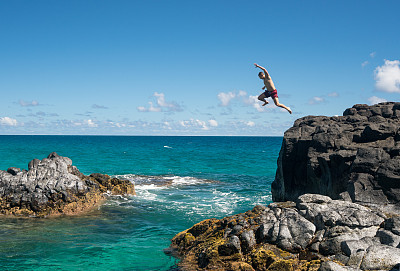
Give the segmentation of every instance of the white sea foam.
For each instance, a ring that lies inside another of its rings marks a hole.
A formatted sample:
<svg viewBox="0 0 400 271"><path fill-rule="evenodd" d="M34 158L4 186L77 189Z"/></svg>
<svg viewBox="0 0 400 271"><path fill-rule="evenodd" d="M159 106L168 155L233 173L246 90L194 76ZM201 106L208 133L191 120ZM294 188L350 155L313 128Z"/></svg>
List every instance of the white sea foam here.
<svg viewBox="0 0 400 271"><path fill-rule="evenodd" d="M132 206L137 204L146 206L146 209L151 208L155 208L161 212L165 211L168 212L172 211L182 213L189 218L194 215L198 216L207 217L212 216L217 217L221 217L234 214L239 207L243 205L252 206L259 204L265 204L271 201L271 194L264 195L256 194L243 194L235 190L234 187L229 188L229 184L221 182L186 176L165 175L157 176L148 176L129 174L117 175L116 177L129 180L135 184L136 196L130 199L132 202ZM120 204L124 207L129 208L129 203L122 199Z"/></svg>
<svg viewBox="0 0 400 271"><path fill-rule="evenodd" d="M168 146L164 146L164 148L172 149L172 147Z"/></svg>
<svg viewBox="0 0 400 271"><path fill-rule="evenodd" d="M200 179L192 177L183 177L175 176L171 178L172 180L172 184L177 185L192 185L204 183L207 181L203 179Z"/></svg>
<svg viewBox="0 0 400 271"><path fill-rule="evenodd" d="M179 176L148 176L129 174L122 175L116 175L115 177L123 179L127 179L135 184L135 190L141 187L145 187L147 189L162 189L175 186L194 185L200 184L208 182L212 182L213 181L187 176L183 177Z"/></svg>

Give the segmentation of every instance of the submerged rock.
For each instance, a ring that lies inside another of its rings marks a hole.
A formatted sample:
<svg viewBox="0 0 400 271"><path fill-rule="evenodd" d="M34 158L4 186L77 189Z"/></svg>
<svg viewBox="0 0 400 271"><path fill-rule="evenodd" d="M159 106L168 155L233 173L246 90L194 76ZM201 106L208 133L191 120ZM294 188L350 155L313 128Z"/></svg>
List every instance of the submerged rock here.
<svg viewBox="0 0 400 271"><path fill-rule="evenodd" d="M126 180L121 180L100 174L93 174L90 176L86 176L79 171L72 163L71 159L57 155L54 151L48 157L41 160L35 159L28 163L28 171L15 168L10 168L6 171L0 170L0 214L10 215L33 216L43 216L63 214L76 214L91 208L100 202L105 199L105 193L109 191L112 194L135 194L134 185Z"/></svg>

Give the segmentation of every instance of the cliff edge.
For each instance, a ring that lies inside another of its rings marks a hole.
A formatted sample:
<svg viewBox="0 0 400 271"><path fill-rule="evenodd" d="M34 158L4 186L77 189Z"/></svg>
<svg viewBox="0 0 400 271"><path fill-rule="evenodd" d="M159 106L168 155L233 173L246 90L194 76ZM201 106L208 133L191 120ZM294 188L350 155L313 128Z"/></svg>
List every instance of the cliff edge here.
<svg viewBox="0 0 400 271"><path fill-rule="evenodd" d="M285 132L284 138L278 160L278 167L275 179L271 187L273 201L294 201L299 196L306 193L314 193L328 196L334 199L339 199L366 204L393 204L398 205L400 201L400 103L388 102L371 106L365 105L356 105L344 111L343 116L334 117L314 116L303 117L295 121L294 126Z"/></svg>

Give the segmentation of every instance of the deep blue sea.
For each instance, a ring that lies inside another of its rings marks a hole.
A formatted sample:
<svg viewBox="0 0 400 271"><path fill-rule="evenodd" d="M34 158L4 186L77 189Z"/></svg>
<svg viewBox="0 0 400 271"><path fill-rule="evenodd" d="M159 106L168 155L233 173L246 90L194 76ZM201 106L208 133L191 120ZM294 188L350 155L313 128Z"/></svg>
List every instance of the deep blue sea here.
<svg viewBox="0 0 400 271"><path fill-rule="evenodd" d="M42 159L55 150L59 155L69 157L82 173L88 174L97 172L128 179L135 183L136 196L125 197L117 196L111 198L103 205L87 214L76 216L40 219L36 218L18 218L0 217L0 270L171 270L177 262L175 258L165 255L163 249L168 248L171 238L178 233L207 218L220 218L249 210L257 204L268 205L271 201L270 185L274 179L282 137L192 137L126 136L0 136L0 169L5 170L10 167L28 168L28 162L35 158Z"/></svg>

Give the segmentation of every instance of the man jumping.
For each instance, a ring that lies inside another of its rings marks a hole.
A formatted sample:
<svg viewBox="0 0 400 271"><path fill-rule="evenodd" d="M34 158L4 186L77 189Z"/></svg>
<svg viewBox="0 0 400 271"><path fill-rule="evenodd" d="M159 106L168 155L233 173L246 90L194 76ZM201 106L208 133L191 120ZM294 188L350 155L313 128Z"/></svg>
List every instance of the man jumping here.
<svg viewBox="0 0 400 271"><path fill-rule="evenodd" d="M276 106L286 109L291 115L293 113L292 112L290 108L280 103L278 98L277 91L271 78L269 74L265 68L255 63L254 64L256 68L259 68L263 71L258 74L259 78L263 80L264 82L264 87L261 89L266 90L260 96L259 94L258 100L262 101L265 103L261 106L264 106L269 103L266 99L266 98L271 97L273 100Z"/></svg>

